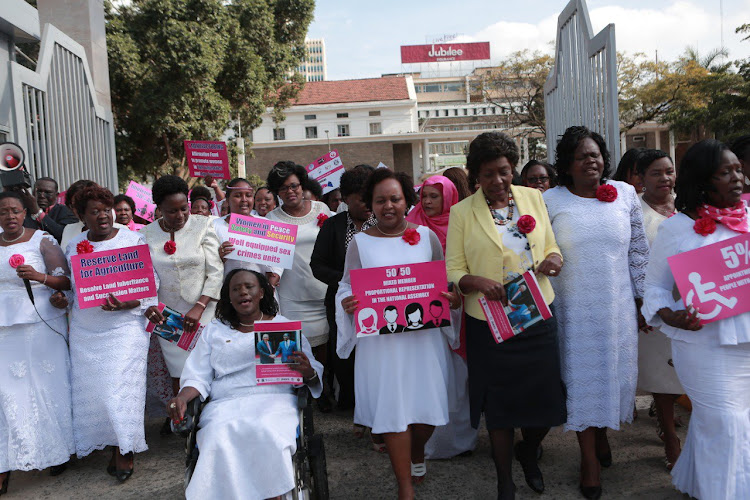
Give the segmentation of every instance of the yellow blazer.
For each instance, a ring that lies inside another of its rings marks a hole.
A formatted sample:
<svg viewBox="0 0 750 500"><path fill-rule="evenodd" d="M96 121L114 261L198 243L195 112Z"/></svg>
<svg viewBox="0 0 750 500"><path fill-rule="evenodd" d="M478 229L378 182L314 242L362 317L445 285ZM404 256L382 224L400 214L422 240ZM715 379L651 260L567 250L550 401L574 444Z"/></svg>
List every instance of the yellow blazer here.
<svg viewBox="0 0 750 500"><path fill-rule="evenodd" d="M461 278L467 274L485 277L503 283L503 254L504 248L482 192L481 187L476 193L453 206L450 215L446 251L446 261L448 280L458 285ZM562 255L556 241L540 190L512 185L511 189L519 215L532 215L536 221L536 226L533 231L527 234L535 269L551 252ZM484 295L476 291L467 295L464 304L466 313L477 319L487 320L477 300ZM554 300L554 293L547 276L539 274L537 278L542 292L548 304Z"/></svg>

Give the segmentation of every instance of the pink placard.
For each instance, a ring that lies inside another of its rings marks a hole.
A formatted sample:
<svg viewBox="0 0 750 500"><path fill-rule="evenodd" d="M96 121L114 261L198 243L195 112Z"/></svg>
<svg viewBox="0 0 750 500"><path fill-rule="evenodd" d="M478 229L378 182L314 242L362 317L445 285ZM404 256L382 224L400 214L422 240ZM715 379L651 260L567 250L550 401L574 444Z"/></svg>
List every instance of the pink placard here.
<svg viewBox="0 0 750 500"><path fill-rule="evenodd" d="M229 241L236 248L225 258L291 269L293 264L297 231L296 225L277 222L266 219L240 215L232 213L230 217L229 224Z"/></svg>
<svg viewBox="0 0 750 500"><path fill-rule="evenodd" d="M307 172L309 177L317 181L323 189L323 195L340 187L340 180L345 170L342 162L337 150L333 150L328 153L320 157L306 167Z"/></svg>
<svg viewBox="0 0 750 500"><path fill-rule="evenodd" d="M353 270L350 273L352 293L360 303L354 315L357 337L369 337L383 334L398 333L448 326L450 325L450 306L446 298L442 297L440 293L448 290L446 269L444 260L431 262Z"/></svg>
<svg viewBox="0 0 750 500"><path fill-rule="evenodd" d="M255 360L256 384L261 385L286 384L303 384L303 378L300 372L293 370L290 366L297 363L290 357L294 352L302 350L301 321L284 322L256 321L254 325L256 347Z"/></svg>
<svg viewBox="0 0 750 500"><path fill-rule="evenodd" d="M131 181L125 194L133 199L136 207L136 212L133 214L149 221L153 222L156 206L153 202L152 193L150 189L136 182Z"/></svg>
<svg viewBox="0 0 750 500"><path fill-rule="evenodd" d="M230 179L228 152L225 143L221 141L184 141L184 145L186 157L191 177L202 177L211 176L218 179Z"/></svg>
<svg viewBox="0 0 750 500"><path fill-rule="evenodd" d="M696 308L702 324L713 322L750 311L750 233L736 237L667 258L685 307L691 305Z"/></svg>
<svg viewBox="0 0 750 500"><path fill-rule="evenodd" d="M106 303L106 298L111 294L115 295L121 301L133 300L154 297L158 294L148 245L141 245L112 250L71 256L71 264L79 306L83 309L100 306Z"/></svg>

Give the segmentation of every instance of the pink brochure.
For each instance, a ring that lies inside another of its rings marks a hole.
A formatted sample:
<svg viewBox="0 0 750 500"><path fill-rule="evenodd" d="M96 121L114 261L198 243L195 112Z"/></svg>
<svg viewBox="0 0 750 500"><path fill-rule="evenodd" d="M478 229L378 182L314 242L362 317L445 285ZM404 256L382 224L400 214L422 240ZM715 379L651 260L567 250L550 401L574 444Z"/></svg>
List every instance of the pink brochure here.
<svg viewBox="0 0 750 500"><path fill-rule="evenodd" d="M690 251L678 254L667 259L681 296L686 307L691 305L696 308L702 324L720 320L750 311L750 234L745 234Z"/></svg>
<svg viewBox="0 0 750 500"><path fill-rule="evenodd" d="M353 270L350 273L352 292L359 302L359 306L355 313L355 327L357 331L357 337L371 337L384 334L408 332L450 326L450 306L447 299L442 296L441 292L448 291L445 261L430 262Z"/></svg>
<svg viewBox="0 0 750 500"><path fill-rule="evenodd" d="M302 351L301 332L301 321L286 322L256 321L254 325L256 347L255 354L255 363L256 381L258 385L289 384L303 384L303 378L300 372L294 370L289 366L297 363L289 357L296 351Z"/></svg>
<svg viewBox="0 0 750 500"><path fill-rule="evenodd" d="M332 150L329 153L318 158L312 163L308 165L306 169L309 177L319 182L323 190L323 195L340 187L340 180L345 170L344 166L337 150Z"/></svg>
<svg viewBox="0 0 750 500"><path fill-rule="evenodd" d="M156 206L153 202L152 193L150 189L138 183L131 181L125 194L133 199L135 203L136 209L134 214L146 220L153 222Z"/></svg>
<svg viewBox="0 0 750 500"><path fill-rule="evenodd" d="M205 326L199 323L196 329L191 333L186 333L183 328L184 319L184 315L160 302L157 307L164 318L164 323L157 325L149 321L146 327L146 331L150 333L155 333L164 339L175 344L180 348L187 351L192 351Z"/></svg>

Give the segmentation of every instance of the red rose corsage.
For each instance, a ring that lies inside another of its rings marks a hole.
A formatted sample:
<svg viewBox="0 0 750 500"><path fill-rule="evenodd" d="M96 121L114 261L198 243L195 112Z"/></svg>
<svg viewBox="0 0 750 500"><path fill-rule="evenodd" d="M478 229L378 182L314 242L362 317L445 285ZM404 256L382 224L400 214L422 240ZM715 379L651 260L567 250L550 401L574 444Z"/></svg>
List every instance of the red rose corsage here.
<svg viewBox="0 0 750 500"><path fill-rule="evenodd" d="M420 241L421 237L417 230L413 228L407 228L404 232L402 239L410 245L416 245Z"/></svg>
<svg viewBox="0 0 750 500"><path fill-rule="evenodd" d="M519 218L517 223L517 227L519 231L523 234L527 234L531 232L535 229L536 222L533 216L529 215L524 215Z"/></svg>
<svg viewBox="0 0 750 500"><path fill-rule="evenodd" d="M322 213L317 216L317 225L318 227L322 227L322 226L327 219L329 218L327 214Z"/></svg>
<svg viewBox="0 0 750 500"><path fill-rule="evenodd" d="M164 245L164 250L166 254L171 255L175 253L177 248L176 246L176 242L172 240L168 240Z"/></svg>
<svg viewBox="0 0 750 500"><path fill-rule="evenodd" d="M78 243L76 247L77 254L86 254L94 252L94 248L92 244L86 239L84 239L84 240Z"/></svg>
<svg viewBox="0 0 750 500"><path fill-rule="evenodd" d="M618 196L617 189L611 185L606 184L599 186L596 192L596 196L599 201L606 202L610 203L615 201Z"/></svg>
<svg viewBox="0 0 750 500"><path fill-rule="evenodd" d="M708 217L704 217L696 220L693 227L695 232L700 235L704 237L715 232L716 228L716 222L712 219Z"/></svg>
<svg viewBox="0 0 750 500"><path fill-rule="evenodd" d="M9 265L14 269L24 264L25 260L23 256L19 254L13 254L9 259Z"/></svg>

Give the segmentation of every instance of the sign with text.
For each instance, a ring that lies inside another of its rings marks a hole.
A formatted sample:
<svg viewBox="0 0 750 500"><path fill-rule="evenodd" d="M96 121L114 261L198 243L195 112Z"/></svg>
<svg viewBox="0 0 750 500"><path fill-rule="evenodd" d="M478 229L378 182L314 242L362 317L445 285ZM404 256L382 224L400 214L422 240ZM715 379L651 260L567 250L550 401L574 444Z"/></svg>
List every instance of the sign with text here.
<svg viewBox="0 0 750 500"><path fill-rule="evenodd" d="M211 176L218 179L230 179L229 164L228 154L226 144L221 141L186 141L184 143L186 158L188 164L191 177L202 177Z"/></svg>
<svg viewBox="0 0 750 500"><path fill-rule="evenodd" d="M296 352L302 350L301 333L301 321L284 322L256 321L254 325L256 347L255 358L255 367L256 381L258 385L289 384L303 384L303 378L301 373L292 369L291 365L297 364L292 355Z"/></svg>
<svg viewBox="0 0 750 500"><path fill-rule="evenodd" d="M150 333L155 333L164 339L176 345L180 348L187 351L192 351L205 326L199 323L195 330L191 333L184 332L184 315L160 302L157 308L164 318L164 322L157 325L148 320L146 331Z"/></svg>
<svg viewBox="0 0 750 500"><path fill-rule="evenodd" d="M739 236L669 257L668 262L681 296L686 307L691 305L698 310L698 316L704 324L734 316L750 311L750 233Z"/></svg>
<svg viewBox="0 0 750 500"><path fill-rule="evenodd" d="M317 159L312 163L308 165L306 169L309 177L317 181L323 189L323 195L340 187L340 180L345 170L342 162L337 150L333 150Z"/></svg>
<svg viewBox="0 0 750 500"><path fill-rule="evenodd" d="M478 42L476 43L447 43L420 45L401 46L401 64L443 62L473 60L486 60L490 59L490 42Z"/></svg>
<svg viewBox="0 0 750 500"><path fill-rule="evenodd" d="M409 264L354 270L350 272L352 292L359 302L359 306L354 315L357 337L369 337L385 334L398 333L450 326L450 306L448 300L442 296L441 292L448 291L445 261L434 261L423 263Z"/></svg>
<svg viewBox="0 0 750 500"><path fill-rule="evenodd" d="M155 217L154 213L155 213L156 206L153 202L152 191L148 188L136 182L131 181L125 194L133 199L135 204L136 210L133 214L153 223Z"/></svg>
<svg viewBox="0 0 750 500"><path fill-rule="evenodd" d="M235 248L226 258L271 266L278 266L287 269L292 269L297 231L297 225L287 224L266 219L240 215L232 213L229 222L229 241Z"/></svg>
<svg viewBox="0 0 750 500"><path fill-rule="evenodd" d="M83 309L100 306L106 303L107 298L111 293L121 301L135 300L157 296L157 289L149 249L146 244L118 249L71 256L71 264L79 306Z"/></svg>

